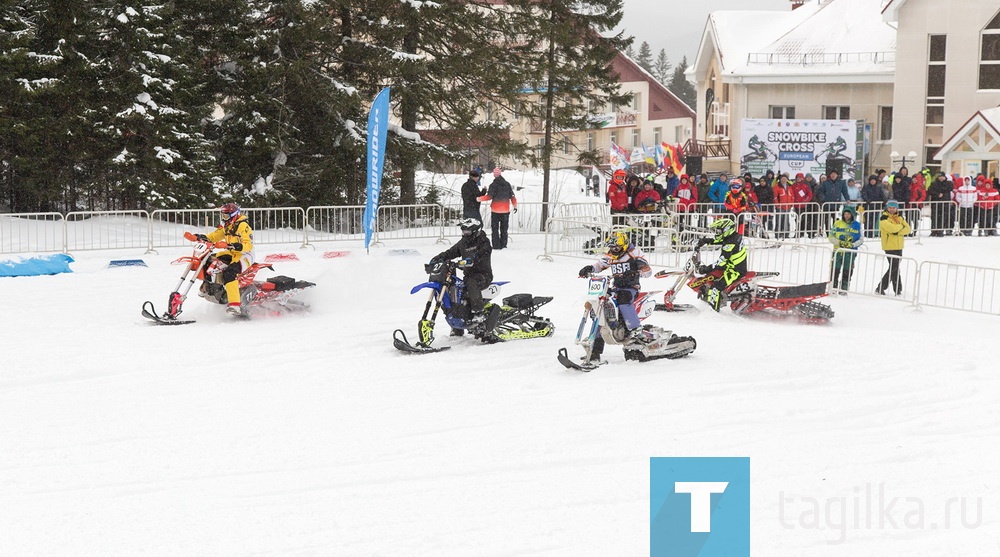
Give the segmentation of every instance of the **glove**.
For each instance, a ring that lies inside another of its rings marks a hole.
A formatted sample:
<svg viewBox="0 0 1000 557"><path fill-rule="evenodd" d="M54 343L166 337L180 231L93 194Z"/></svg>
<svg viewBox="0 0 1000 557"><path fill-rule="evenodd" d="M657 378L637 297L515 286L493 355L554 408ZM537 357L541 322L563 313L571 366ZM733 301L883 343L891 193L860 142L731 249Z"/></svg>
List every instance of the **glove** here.
<svg viewBox="0 0 1000 557"><path fill-rule="evenodd" d="M587 265L580 269L579 273L579 277L583 278L588 276L589 275L594 271L594 267L591 265Z"/></svg>
<svg viewBox="0 0 1000 557"><path fill-rule="evenodd" d="M845 239L840 241L839 246L842 248L853 248L853 242L850 240Z"/></svg>
<svg viewBox="0 0 1000 557"><path fill-rule="evenodd" d="M708 244L712 241L711 239L706 237L701 237L696 244L697 247L700 248Z"/></svg>
<svg viewBox="0 0 1000 557"><path fill-rule="evenodd" d="M200 242L207 242L208 240L207 236L204 234L196 234L196 240Z"/></svg>
<svg viewBox="0 0 1000 557"><path fill-rule="evenodd" d="M237 242L229 244L229 249L236 251L242 251L243 249L243 244L239 242Z"/></svg>
<svg viewBox="0 0 1000 557"><path fill-rule="evenodd" d="M705 264L707 265L698 265L697 270L698 274L709 274L713 269L713 265L709 265Z"/></svg>

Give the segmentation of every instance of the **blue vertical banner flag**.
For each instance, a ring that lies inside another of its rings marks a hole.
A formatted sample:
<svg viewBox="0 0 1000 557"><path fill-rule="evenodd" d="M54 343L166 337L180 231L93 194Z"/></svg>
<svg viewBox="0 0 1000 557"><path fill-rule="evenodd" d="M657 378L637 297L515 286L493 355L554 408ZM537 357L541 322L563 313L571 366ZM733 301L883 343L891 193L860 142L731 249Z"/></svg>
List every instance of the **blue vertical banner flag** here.
<svg viewBox="0 0 1000 557"><path fill-rule="evenodd" d="M377 220L379 198L383 168L384 164L389 111L390 87L385 87L376 97L372 105L369 116L367 130L367 194L365 211L363 217L365 236L365 249L368 250Z"/></svg>

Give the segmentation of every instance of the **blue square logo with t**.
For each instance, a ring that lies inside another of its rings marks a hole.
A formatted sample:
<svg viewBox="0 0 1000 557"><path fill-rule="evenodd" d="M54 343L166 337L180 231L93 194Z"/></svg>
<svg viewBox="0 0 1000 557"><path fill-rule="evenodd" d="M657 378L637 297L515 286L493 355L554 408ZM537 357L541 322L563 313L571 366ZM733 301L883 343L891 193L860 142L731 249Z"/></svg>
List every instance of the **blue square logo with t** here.
<svg viewBox="0 0 1000 557"><path fill-rule="evenodd" d="M750 555L750 458L728 458L652 457L650 461L650 557L746 557Z"/></svg>

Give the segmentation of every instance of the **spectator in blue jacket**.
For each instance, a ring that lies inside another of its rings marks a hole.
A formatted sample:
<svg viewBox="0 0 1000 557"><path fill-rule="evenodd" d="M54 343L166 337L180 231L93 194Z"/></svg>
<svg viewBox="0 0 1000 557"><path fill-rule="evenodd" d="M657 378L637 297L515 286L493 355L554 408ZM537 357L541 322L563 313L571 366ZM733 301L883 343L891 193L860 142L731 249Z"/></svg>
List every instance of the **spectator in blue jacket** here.
<svg viewBox="0 0 1000 557"><path fill-rule="evenodd" d="M711 201L716 204L715 211L720 212L724 211L723 205L730 188L728 177L727 173L722 173L716 181L712 185L709 190L708 195Z"/></svg>

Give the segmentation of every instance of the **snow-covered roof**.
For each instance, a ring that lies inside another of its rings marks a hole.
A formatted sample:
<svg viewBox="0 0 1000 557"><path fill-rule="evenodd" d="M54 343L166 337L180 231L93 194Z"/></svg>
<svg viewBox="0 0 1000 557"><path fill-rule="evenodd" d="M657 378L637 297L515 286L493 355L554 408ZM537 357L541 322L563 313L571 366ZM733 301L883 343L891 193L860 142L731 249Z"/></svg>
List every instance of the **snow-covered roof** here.
<svg viewBox="0 0 1000 557"><path fill-rule="evenodd" d="M720 60L723 79L739 77L743 81L774 82L807 80L814 83L818 78L833 82L892 82L895 71L896 29L883 21L881 0L830 0L823 3L810 3L790 12L756 11L721 11L710 14L696 64L697 72L702 76L713 53L708 47L710 42Z"/></svg>

